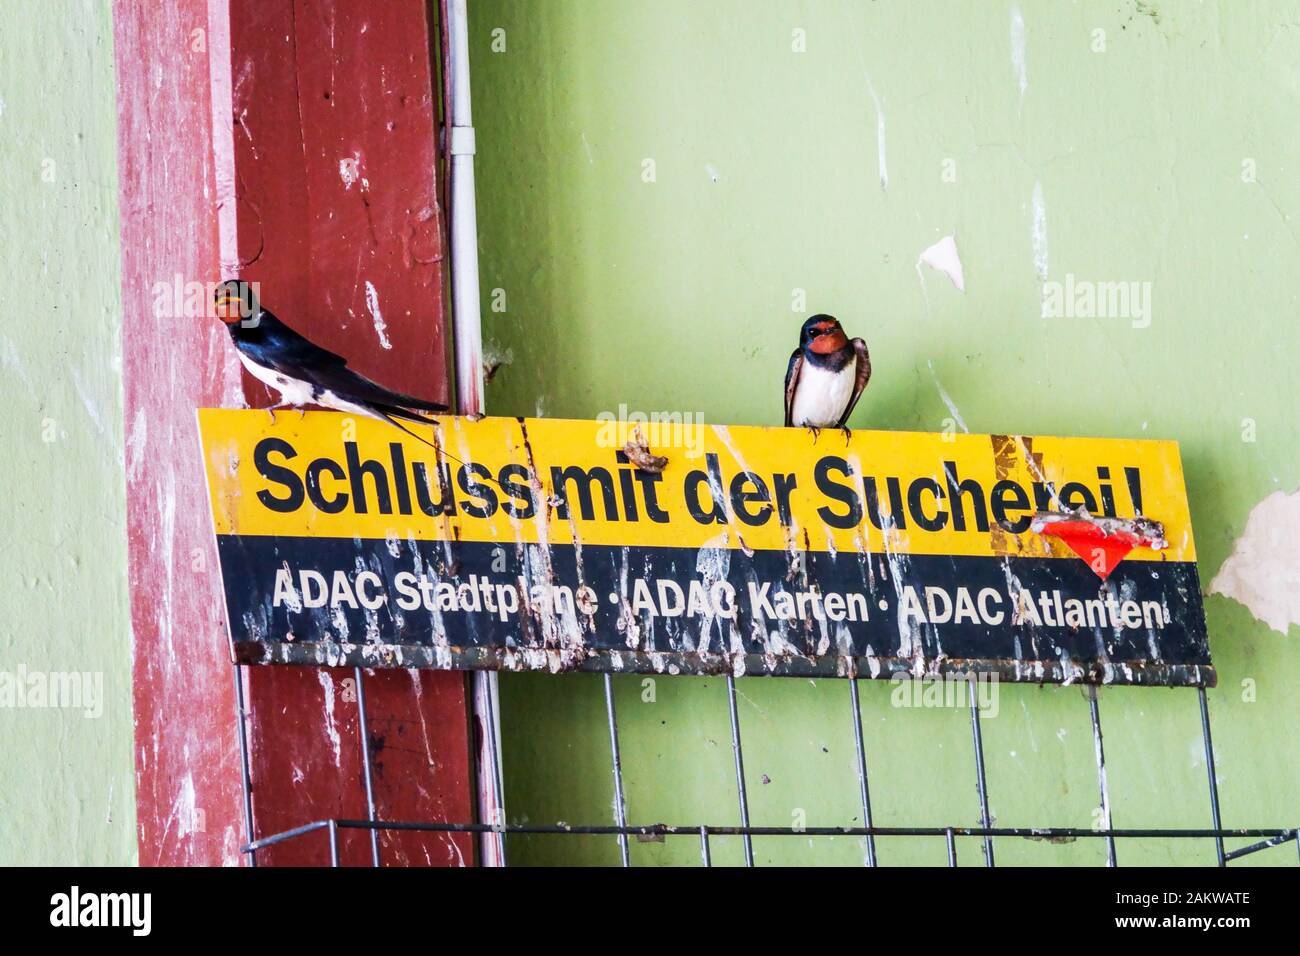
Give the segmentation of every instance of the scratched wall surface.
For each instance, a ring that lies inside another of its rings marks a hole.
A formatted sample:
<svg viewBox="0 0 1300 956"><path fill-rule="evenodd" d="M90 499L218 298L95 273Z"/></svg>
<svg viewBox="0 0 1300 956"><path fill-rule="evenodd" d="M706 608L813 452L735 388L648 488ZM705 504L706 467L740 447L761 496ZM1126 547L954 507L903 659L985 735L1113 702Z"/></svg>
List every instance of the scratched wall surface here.
<svg viewBox="0 0 1300 956"><path fill-rule="evenodd" d="M586 417L620 408L698 412L713 423L779 424L781 377L802 316L830 310L870 342L876 374L852 424L880 428L1175 438L1182 446L1204 585L1219 685L1210 695L1225 826L1288 825L1300 790L1300 709L1293 692L1300 673L1300 606L1287 590L1300 574L1300 499L1277 496L1300 488L1300 385L1295 381L1300 139L1300 2L1202 3L777 2L476 2L471 15L483 286L491 413ZM743 679L740 704L753 823L829 825L859 823L848 690L841 681ZM725 692L715 677L615 681L632 822L737 822ZM612 798L600 678L502 675L508 816L517 822L607 821ZM999 825L1091 826L1099 803L1086 698L1079 688L1002 687L997 714L983 720L992 811ZM1210 826L1210 814L1195 692L1114 688L1100 692L1116 826ZM863 686L864 722L877 824L978 824L968 713L961 709L894 707L888 683ZM613 839L543 837L511 841L514 862L618 862ZM861 862L854 839L771 838L755 842L759 862ZM1099 864L1104 844L998 841L999 862ZM1055 297L1116 282L1138 283L1128 307L1108 316L1042 313ZM1121 842L1120 863L1212 864L1213 843ZM885 864L944 862L942 841L895 838L879 846ZM632 845L634 864L695 863L695 839ZM738 863L739 843L716 840L715 862ZM979 863L977 841L961 842L961 860ZM1293 862L1263 853L1246 865Z"/></svg>
<svg viewBox="0 0 1300 956"><path fill-rule="evenodd" d="M0 864L126 864L136 859L132 750L131 657L126 583L118 227L116 196L113 63L109 7L104 3L22 1L6 5L4 38L0 42L0 253L7 304L0 331L0 444L3 448L5 492L0 507L0 537L5 543L0 611L0 749L5 780L0 785Z"/></svg>

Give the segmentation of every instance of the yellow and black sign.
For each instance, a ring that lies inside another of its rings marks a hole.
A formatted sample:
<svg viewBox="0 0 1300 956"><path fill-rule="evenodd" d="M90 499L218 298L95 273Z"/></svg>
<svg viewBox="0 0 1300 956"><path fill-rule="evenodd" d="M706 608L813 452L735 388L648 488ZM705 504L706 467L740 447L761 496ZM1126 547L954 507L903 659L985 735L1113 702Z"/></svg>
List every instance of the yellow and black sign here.
<svg viewBox="0 0 1300 956"><path fill-rule="evenodd" d="M409 435L384 422L334 413L200 410L200 428L236 659L247 662L358 663L375 666L712 672L881 676L986 671L1015 680L1213 684L1181 462L1173 442L972 435L711 426L663 417L636 425L654 453L668 459L661 472L639 468L624 451L631 430L627 422L446 417ZM1104 580L1063 542L1031 530L1035 514L1078 509L1100 519L1146 516L1163 523L1167 547L1136 547Z"/></svg>

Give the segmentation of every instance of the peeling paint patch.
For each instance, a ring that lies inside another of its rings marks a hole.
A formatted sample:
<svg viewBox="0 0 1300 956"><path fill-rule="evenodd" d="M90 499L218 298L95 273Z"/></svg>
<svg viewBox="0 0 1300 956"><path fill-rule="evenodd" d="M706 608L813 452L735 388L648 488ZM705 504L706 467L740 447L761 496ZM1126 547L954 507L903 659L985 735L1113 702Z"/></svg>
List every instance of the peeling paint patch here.
<svg viewBox="0 0 1300 956"><path fill-rule="evenodd" d="M1019 5L1013 5L1011 12L1010 33L1012 68L1017 82L1020 95L1023 98L1028 86L1027 73L1025 24Z"/></svg>
<svg viewBox="0 0 1300 956"><path fill-rule="evenodd" d="M1276 492L1263 499L1249 514L1244 532L1237 540L1232 554L1223 564L1211 583L1209 592L1233 599L1244 605L1254 617L1285 636L1289 625L1300 624L1300 489L1290 494Z"/></svg>
<svg viewBox="0 0 1300 956"><path fill-rule="evenodd" d="M880 99L872 82L869 75L866 75L866 82L876 111L877 123L878 170L881 189L888 189L888 174L886 152L885 117Z"/></svg>
<svg viewBox="0 0 1300 956"><path fill-rule="evenodd" d="M848 19L849 30L852 36L859 64L875 109L877 121L878 170L881 189L888 189L888 175L886 159L885 118L881 102L867 69L854 19L851 15Z"/></svg>
<svg viewBox="0 0 1300 956"><path fill-rule="evenodd" d="M1032 198L1032 245L1036 272L1040 280L1046 281L1048 274L1048 241L1046 219L1046 213L1041 182L1035 182Z"/></svg>
<svg viewBox="0 0 1300 956"><path fill-rule="evenodd" d="M108 435L107 431L99 410L89 393L89 389L79 373L74 371L72 376L74 388L86 412L97 432L101 435Z"/></svg>
<svg viewBox="0 0 1300 956"><path fill-rule="evenodd" d="M947 276L957 290L964 293L964 271L956 245L954 235L947 235L921 252L916 262L916 269L924 288L925 282L921 266L925 265Z"/></svg>
<svg viewBox="0 0 1300 956"><path fill-rule="evenodd" d="M21 380L26 388L30 390L32 384L25 367L12 340L4 336L0 336L0 365L17 375Z"/></svg>
<svg viewBox="0 0 1300 956"><path fill-rule="evenodd" d="M969 434L969 429L965 423L956 404L943 387L935 372L932 361L926 361L938 392L954 421L963 433Z"/></svg>
<svg viewBox="0 0 1300 956"><path fill-rule="evenodd" d="M336 766L341 765L341 738L338 728L335 715L335 687L332 675L327 671L322 669L317 671L317 678L324 691L325 728L333 749Z"/></svg>
<svg viewBox="0 0 1300 956"><path fill-rule="evenodd" d="M361 161L358 153L352 156L339 159L339 176L344 185L345 189L350 189L358 180L362 181L363 188L369 185L361 176L360 167Z"/></svg>
<svg viewBox="0 0 1300 956"><path fill-rule="evenodd" d="M367 308L371 315L374 328L382 348L392 350L392 345L386 334L386 324L379 306L377 292L373 284L368 279L365 283L365 297Z"/></svg>
<svg viewBox="0 0 1300 956"><path fill-rule="evenodd" d="M512 348L507 348L503 351L493 344L489 344L485 348L483 354L483 369L484 385L489 384L502 367L513 365L514 360L514 353Z"/></svg>
<svg viewBox="0 0 1300 956"><path fill-rule="evenodd" d="M241 865L242 856L239 850L240 841L233 826L227 826L223 832L222 853L222 867L236 867Z"/></svg>
<svg viewBox="0 0 1300 956"><path fill-rule="evenodd" d="M178 792L173 804L172 813L177 821L177 838L182 839L194 831L196 819L196 797L193 776L187 772L182 781Z"/></svg>
<svg viewBox="0 0 1300 956"><path fill-rule="evenodd" d="M456 861L456 865L461 868L465 868L466 864L464 857L455 839L449 836L443 836L449 851L448 860L452 859L453 855Z"/></svg>
<svg viewBox="0 0 1300 956"><path fill-rule="evenodd" d="M137 481L144 461L148 435L147 420L144 408L140 406L133 417L132 423L127 440L127 473L129 482Z"/></svg>

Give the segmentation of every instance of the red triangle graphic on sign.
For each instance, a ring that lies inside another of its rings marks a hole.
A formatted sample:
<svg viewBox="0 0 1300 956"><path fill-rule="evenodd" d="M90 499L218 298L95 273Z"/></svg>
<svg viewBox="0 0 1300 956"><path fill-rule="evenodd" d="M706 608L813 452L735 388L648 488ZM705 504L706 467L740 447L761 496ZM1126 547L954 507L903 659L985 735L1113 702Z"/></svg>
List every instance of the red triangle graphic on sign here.
<svg viewBox="0 0 1300 956"><path fill-rule="evenodd" d="M1085 526L1086 530L1076 530L1070 527L1058 527L1054 532L1073 552L1085 561L1104 582L1120 562L1134 549L1135 545L1128 535L1099 535L1096 530L1090 526Z"/></svg>
<svg viewBox="0 0 1300 956"><path fill-rule="evenodd" d="M1136 548L1143 547L1159 550L1168 547L1162 524L1140 515L1129 520L1110 517L1094 518L1081 508L1075 512L1047 513L1036 516L1031 526L1035 532L1060 539L1105 582L1116 566Z"/></svg>

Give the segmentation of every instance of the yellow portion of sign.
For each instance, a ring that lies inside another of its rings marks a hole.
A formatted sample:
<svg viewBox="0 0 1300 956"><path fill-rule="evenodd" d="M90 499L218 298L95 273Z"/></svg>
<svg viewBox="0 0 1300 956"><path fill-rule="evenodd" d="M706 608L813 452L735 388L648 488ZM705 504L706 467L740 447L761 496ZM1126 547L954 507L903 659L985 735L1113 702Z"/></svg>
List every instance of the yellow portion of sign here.
<svg viewBox="0 0 1300 956"><path fill-rule="evenodd" d="M1127 560L1195 561L1195 553L1177 443L1165 441L856 431L848 438L837 430L725 426L652 420L639 426L653 453L668 458L660 475L636 469L621 453L632 428L617 421L440 417L436 425L409 425L418 439L383 421L330 412L267 411L203 409L197 413L217 534L491 541L531 543L877 552L908 554L1074 557L1062 543L1027 530L1034 511L1083 506L1093 515L1146 516L1164 523L1168 550L1136 549Z"/></svg>

